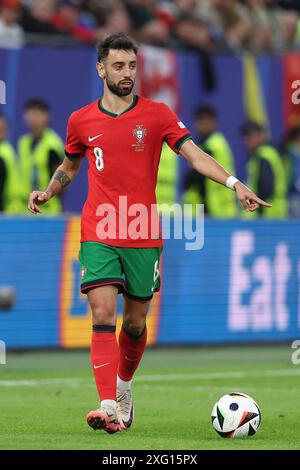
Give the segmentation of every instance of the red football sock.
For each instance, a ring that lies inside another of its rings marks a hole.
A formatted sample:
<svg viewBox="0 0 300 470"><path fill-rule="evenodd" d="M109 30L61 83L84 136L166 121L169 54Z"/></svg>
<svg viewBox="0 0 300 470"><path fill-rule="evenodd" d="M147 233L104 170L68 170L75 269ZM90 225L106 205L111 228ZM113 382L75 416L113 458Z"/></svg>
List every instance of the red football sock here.
<svg viewBox="0 0 300 470"><path fill-rule="evenodd" d="M137 337L131 335L122 328L119 336L119 340L120 358L119 363L118 374L119 378L125 381L130 381L132 378L139 364L144 352L146 346L147 336L147 329L146 327L141 335Z"/></svg>
<svg viewBox="0 0 300 470"><path fill-rule="evenodd" d="M94 376L99 396L101 401L106 400L116 400L116 385L117 373L119 358L119 350L115 332L115 327L101 326L95 325L93 329L91 347L91 362L93 369Z"/></svg>

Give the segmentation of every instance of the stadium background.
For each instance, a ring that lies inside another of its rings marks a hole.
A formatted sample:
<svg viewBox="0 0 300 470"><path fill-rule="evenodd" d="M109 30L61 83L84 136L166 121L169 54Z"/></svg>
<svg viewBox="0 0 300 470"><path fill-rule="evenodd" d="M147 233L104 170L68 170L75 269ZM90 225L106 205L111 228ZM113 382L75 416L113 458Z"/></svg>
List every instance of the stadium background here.
<svg viewBox="0 0 300 470"><path fill-rule="evenodd" d="M271 340L292 340L299 335L300 324L299 265L300 261L299 222L277 221L214 221L207 219L205 223L205 246L200 252L189 254L180 241L166 241L162 263L163 283L161 293L156 296L149 319L149 343L202 343ZM86 299L79 294L79 264L77 260L79 241L79 222L77 216L65 215L57 219L1 218L1 260L0 285L12 285L17 291L17 301L13 309L0 315L1 337L9 347L85 346L89 344L89 314ZM278 140L288 125L298 119L299 113L297 106L292 103L293 84L300 69L300 55L288 53L282 57L253 57L248 55L237 57L215 54L212 61L216 82L215 90L205 91L198 55L143 46L140 58L141 69L136 91L156 100L164 101L177 111L187 126L193 130L193 112L198 103L205 102L216 106L220 115L220 127L228 138L236 157L237 174L245 179L245 150L239 135L239 126L253 112L269 123L273 140ZM55 128L64 138L67 116L75 109L96 98L101 94L101 85L95 72L96 53L93 49L74 47L70 49L29 46L19 50L0 50L0 71L7 84L7 102L5 109L10 121L13 140L25 130L22 120L22 103L32 95L42 96L52 105ZM79 214L87 192L86 163L64 197L64 211ZM235 308L241 310L237 315L246 316L239 326L231 319ZM245 269L246 287L236 288L237 279ZM184 176L187 166L184 159L180 159L180 181ZM245 254L238 252L240 244L245 244ZM236 262L240 271L235 274Z"/></svg>
<svg viewBox="0 0 300 470"><path fill-rule="evenodd" d="M232 220L205 218L203 248L199 251L186 251L185 240L166 240L161 265L162 289L154 298L148 320L148 348L136 376L134 386L137 420L130 433L119 433L113 441L110 436L90 432L83 417L98 401L89 365L89 350L91 323L87 299L79 293L79 265L78 261L80 212L87 193L87 162L83 161L79 175L63 196L63 212L58 216L0 215L0 288L7 286L15 290L16 300L11 310L0 309L0 353L5 342L6 360L0 355L0 399L1 413L0 449L299 449L299 352L292 342L300 338L300 221L290 219L267 219L244 220L242 216ZM247 47L216 47L203 54L203 49L180 43L174 48L167 42L159 47L149 44L141 44L136 92L158 101L165 101L195 134L194 113L198 104L212 104L219 113L219 127L232 146L238 178L246 179L246 151L240 132L240 125L249 118L268 125L273 143L278 144L291 126L300 125L299 100L300 60L299 45L254 53ZM26 131L23 119L23 102L33 97L41 97L50 104L52 112L51 126L65 139L67 117L72 111L99 97L103 89L95 70L96 53L93 45L60 38L33 35L20 47L0 47L0 80L6 83L6 103L0 105L0 111L8 117L11 142L16 145L18 137ZM210 412L214 403L223 394L239 390L255 398L262 408L263 424L256 438L239 443L221 440L210 427ZM184 159L179 158L178 202L188 167ZM190 5L196 2L179 0L174 2L147 1L147 5L171 4ZM299 11L298 2L267 0L261 3L291 4ZM121 321L122 303L119 295L118 312L118 329ZM142 3L131 0L124 2L106 0L100 3ZM39 4L36 0L25 0L22 5ZM160 420L159 432L157 427L158 411ZM184 413L178 412L183 403Z"/></svg>
<svg viewBox="0 0 300 470"><path fill-rule="evenodd" d="M235 56L216 53L211 57L211 65L214 78L213 89L206 90L201 59L197 53L177 51L142 45L139 56L139 71L135 91L155 100L165 102L178 113L189 129L194 132L194 112L198 104L204 103L212 105L218 110L220 130L224 133L232 148L238 177L245 179L246 151L239 130L246 118L252 118L269 125L271 138L278 144L288 127L300 123L298 105L292 103L292 95L297 93L297 89L291 87L299 78L300 58L298 53L287 53L280 57L272 56L261 56L255 57L249 54ZM61 136L65 137L67 119L72 111L96 99L102 93L102 84L95 72L95 64L97 56L93 47L82 46L64 47L39 47L35 45L15 50L0 49L0 61L1 79L7 84L5 112L9 120L11 139L14 143L26 130L23 118L23 103L34 95L43 97L50 105L52 110L52 125ZM83 167L79 176L67 192L64 199L64 209L68 212L79 212L87 194L87 185L85 174L87 168ZM184 159L180 159L179 194L182 189L182 181L188 166Z"/></svg>

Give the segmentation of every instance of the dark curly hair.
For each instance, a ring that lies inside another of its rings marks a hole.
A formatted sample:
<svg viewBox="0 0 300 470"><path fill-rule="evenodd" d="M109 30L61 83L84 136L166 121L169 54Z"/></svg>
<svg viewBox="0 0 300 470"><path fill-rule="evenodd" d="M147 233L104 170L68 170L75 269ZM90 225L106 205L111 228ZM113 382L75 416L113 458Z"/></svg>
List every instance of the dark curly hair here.
<svg viewBox="0 0 300 470"><path fill-rule="evenodd" d="M132 49L136 55L138 51L138 47L135 41L124 33L116 33L118 34L113 34L107 37L102 41L97 44L98 60L100 62L108 56L110 49L123 50L127 51Z"/></svg>

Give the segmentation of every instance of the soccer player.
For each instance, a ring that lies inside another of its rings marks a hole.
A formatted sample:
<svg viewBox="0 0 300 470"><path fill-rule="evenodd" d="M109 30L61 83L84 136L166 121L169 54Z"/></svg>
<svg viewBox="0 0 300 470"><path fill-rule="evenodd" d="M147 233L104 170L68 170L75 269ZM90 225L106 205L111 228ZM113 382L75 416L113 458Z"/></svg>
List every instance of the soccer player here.
<svg viewBox="0 0 300 470"><path fill-rule="evenodd" d="M89 193L82 212L81 246L79 256L81 267L81 291L87 294L92 313L93 330L91 344L91 363L100 400L100 408L90 412L87 416L87 422L94 429L102 429L109 433L130 428L134 417L134 408L131 387L133 377L143 355L147 338L146 318L153 293L160 288L159 261L162 248L162 241L159 229L155 229L156 212L152 210L155 201L155 190L158 166L162 145L164 141L177 153L181 153L198 172L235 191L245 210L254 211L261 205L269 206L242 183L232 176L212 158L194 144L190 133L177 116L167 106L133 94L137 68L137 45L123 33L111 35L98 45L97 72L104 82L104 92L102 98L72 113L68 122L64 161L58 168L44 192L34 191L29 195L28 208L34 214L41 212L40 206L63 190L76 176L82 159L86 154L89 164ZM123 294L123 323L118 342L115 335L117 298L118 292ZM144 216L133 218L138 213Z"/></svg>

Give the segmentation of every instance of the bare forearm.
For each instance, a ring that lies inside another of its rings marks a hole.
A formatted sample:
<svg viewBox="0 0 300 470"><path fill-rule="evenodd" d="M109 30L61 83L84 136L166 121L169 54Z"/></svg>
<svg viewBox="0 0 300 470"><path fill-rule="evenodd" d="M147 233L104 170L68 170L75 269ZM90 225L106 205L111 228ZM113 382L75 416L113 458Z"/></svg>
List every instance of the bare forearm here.
<svg viewBox="0 0 300 470"><path fill-rule="evenodd" d="M79 169L71 169L67 167L63 162L56 170L51 179L47 188L45 192L51 197L55 196L65 189L71 182L75 177Z"/></svg>
<svg viewBox="0 0 300 470"><path fill-rule="evenodd" d="M66 157L65 158L61 165L57 169L54 174L46 190L44 191L34 191L30 193L28 200L28 210L34 214L37 214L42 212L39 206L43 205L53 197L59 193L68 186L75 177L78 172L80 165L80 159L72 161Z"/></svg>
<svg viewBox="0 0 300 470"><path fill-rule="evenodd" d="M211 157L207 154L203 152L202 158L196 161L193 166L194 166L195 170L207 177L221 184L225 185L227 180L230 175L215 159Z"/></svg>
<svg viewBox="0 0 300 470"><path fill-rule="evenodd" d="M221 184L225 185L227 180L230 175L217 161L202 150L198 147L191 141L187 141L183 146L181 150L182 155L185 156L195 170L201 174Z"/></svg>

